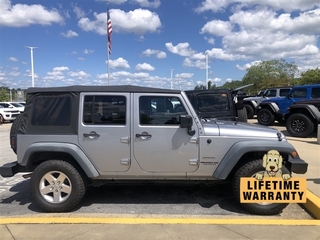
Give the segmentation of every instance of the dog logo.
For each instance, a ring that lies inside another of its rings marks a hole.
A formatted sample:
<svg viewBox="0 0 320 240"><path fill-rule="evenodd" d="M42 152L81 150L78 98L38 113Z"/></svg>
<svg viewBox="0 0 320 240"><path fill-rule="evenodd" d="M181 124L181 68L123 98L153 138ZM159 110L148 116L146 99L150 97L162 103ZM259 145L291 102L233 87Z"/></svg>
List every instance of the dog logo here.
<svg viewBox="0 0 320 240"><path fill-rule="evenodd" d="M261 172L256 174L255 178L258 180L262 180L265 177L272 177L283 178L283 180L287 180L291 178L290 174L282 174L282 169L281 171L282 165L282 161L283 161L282 157L278 151L276 150L270 150L264 155L263 160L263 166L265 169L265 171Z"/></svg>

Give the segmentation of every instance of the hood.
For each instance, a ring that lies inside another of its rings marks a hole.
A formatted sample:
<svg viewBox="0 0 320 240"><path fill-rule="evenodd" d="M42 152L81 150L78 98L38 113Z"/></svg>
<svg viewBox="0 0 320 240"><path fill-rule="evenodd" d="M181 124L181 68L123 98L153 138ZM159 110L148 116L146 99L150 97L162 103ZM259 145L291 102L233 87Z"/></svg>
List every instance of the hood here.
<svg viewBox="0 0 320 240"><path fill-rule="evenodd" d="M240 137L249 138L251 137L256 138L271 138L279 140L280 137L282 141L286 139L284 134L277 130L266 126L240 122L237 123L232 121L211 121L203 123L205 134L208 135L236 137Z"/></svg>

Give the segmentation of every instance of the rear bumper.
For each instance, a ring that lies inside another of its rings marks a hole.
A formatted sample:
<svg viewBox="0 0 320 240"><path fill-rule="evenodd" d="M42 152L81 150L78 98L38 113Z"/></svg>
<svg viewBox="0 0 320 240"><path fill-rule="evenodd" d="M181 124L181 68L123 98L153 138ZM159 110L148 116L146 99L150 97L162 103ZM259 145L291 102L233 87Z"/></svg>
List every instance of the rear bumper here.
<svg viewBox="0 0 320 240"><path fill-rule="evenodd" d="M29 172L27 171L26 171L25 167L18 164L16 160L15 162L7 163L0 167L0 175L3 177L11 177L15 175L16 173L23 172Z"/></svg>
<svg viewBox="0 0 320 240"><path fill-rule="evenodd" d="M288 161L288 166L291 171L292 172L298 174L305 174L307 171L308 167L308 163L301 159L295 159L291 157L290 157Z"/></svg>

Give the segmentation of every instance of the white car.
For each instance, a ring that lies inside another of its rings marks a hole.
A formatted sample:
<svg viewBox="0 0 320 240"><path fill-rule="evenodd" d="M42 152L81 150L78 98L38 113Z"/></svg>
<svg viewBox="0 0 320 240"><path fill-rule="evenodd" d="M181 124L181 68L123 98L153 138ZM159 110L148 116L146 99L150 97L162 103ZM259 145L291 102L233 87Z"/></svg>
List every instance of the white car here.
<svg viewBox="0 0 320 240"><path fill-rule="evenodd" d="M0 107L0 124L6 121L8 121L13 122L20 113L21 112L17 109L12 107L13 108L9 108L3 107L1 104Z"/></svg>
<svg viewBox="0 0 320 240"><path fill-rule="evenodd" d="M17 102L0 102L0 106L3 106L5 108L11 108L18 109L20 113L23 113L24 112L24 108L26 108L21 104Z"/></svg>

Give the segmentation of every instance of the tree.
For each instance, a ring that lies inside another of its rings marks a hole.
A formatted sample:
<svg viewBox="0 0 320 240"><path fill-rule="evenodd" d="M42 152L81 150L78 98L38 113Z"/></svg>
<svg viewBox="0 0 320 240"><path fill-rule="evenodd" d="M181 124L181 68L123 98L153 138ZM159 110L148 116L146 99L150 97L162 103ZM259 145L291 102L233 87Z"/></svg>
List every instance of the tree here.
<svg viewBox="0 0 320 240"><path fill-rule="evenodd" d="M9 95L6 89L0 89L0 102L4 102L9 101Z"/></svg>
<svg viewBox="0 0 320 240"><path fill-rule="evenodd" d="M320 69L318 68L314 69L310 69L302 73L301 76L300 80L300 84L319 84L320 82Z"/></svg>
<svg viewBox="0 0 320 240"><path fill-rule="evenodd" d="M255 85L249 88L248 87L248 91L257 92L262 89L270 87L291 86L294 82L294 78L298 73L298 68L294 62L288 63L283 59L278 60L269 60L263 61L257 64L250 67L245 75L242 80L243 84L244 85L252 83Z"/></svg>

